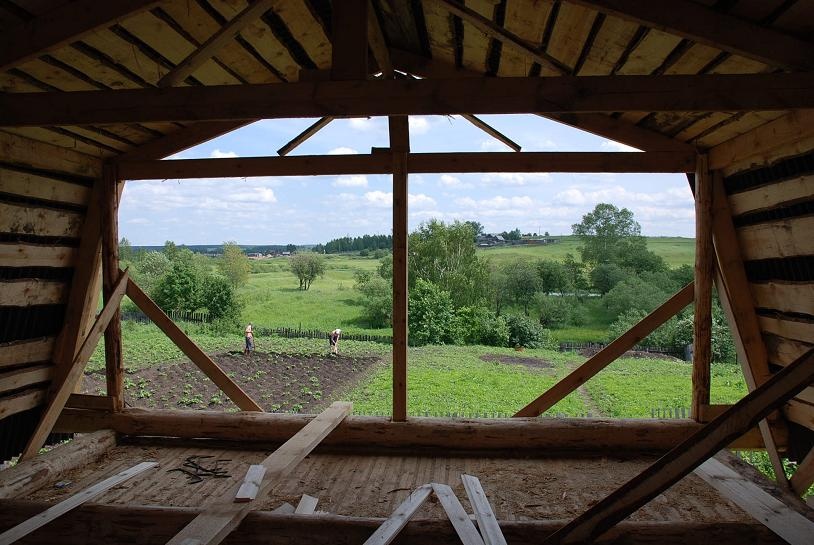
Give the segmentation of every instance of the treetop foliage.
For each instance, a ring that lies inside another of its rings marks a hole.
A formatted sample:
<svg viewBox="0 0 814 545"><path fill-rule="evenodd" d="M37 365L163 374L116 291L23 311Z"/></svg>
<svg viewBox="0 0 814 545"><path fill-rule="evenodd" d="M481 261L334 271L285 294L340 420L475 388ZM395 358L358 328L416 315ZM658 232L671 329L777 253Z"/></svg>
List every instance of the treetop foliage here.
<svg viewBox="0 0 814 545"><path fill-rule="evenodd" d="M318 254L311 252L306 253L300 253L295 255L290 258L289 265L291 272L299 279L299 289L304 290L308 290L312 283L316 278L324 275L325 271L325 263L323 258Z"/></svg>
<svg viewBox="0 0 814 545"><path fill-rule="evenodd" d="M572 225L573 234L579 237L583 245L580 249L582 256L582 261L592 265L612 262L616 256L617 244L624 239L641 236L641 226L634 220L633 213L626 208L619 209L614 205L606 203L601 203L596 205L593 211L584 215L580 223Z"/></svg>

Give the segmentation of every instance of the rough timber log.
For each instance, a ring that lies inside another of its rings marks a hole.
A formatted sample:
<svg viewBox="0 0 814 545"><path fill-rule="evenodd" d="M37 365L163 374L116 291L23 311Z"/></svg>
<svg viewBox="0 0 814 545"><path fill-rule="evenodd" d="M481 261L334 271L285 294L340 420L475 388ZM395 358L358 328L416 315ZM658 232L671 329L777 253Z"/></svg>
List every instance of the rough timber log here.
<svg viewBox="0 0 814 545"><path fill-rule="evenodd" d="M768 111L814 107L814 73L775 74L628 76L497 78L469 78L434 80L397 79L391 80L303 82L280 84L231 85L59 93L17 93L0 95L0 126L78 125L159 121L204 121L334 116L421 115L653 111Z"/></svg>
<svg viewBox="0 0 814 545"><path fill-rule="evenodd" d="M70 545L155 543L162 545L201 512L197 508L96 505L86 505L38 530L36 542ZM282 515L256 510L248 515L237 529L224 543L252 545L289 545L307 543L311 545L357 545L367 539L385 520L380 518L347 517L331 515ZM684 545L688 543L700 543L782 545L784 541L758 522L695 523L694 522L623 522L607 533L610 541L617 545ZM398 543L402 545L435 544L461 544L460 539L447 519L411 520L400 533ZM514 545L537 544L540 539L562 527L565 521L500 521L500 526L508 542ZM42 503L3 500L0 504L0 529L8 527L40 512L44 508Z"/></svg>
<svg viewBox="0 0 814 545"><path fill-rule="evenodd" d="M391 422L389 418L357 416L349 416L321 444L327 446L372 447L399 449L496 450L528 451L546 449L546 453L600 451L617 453L664 452L678 444L702 426L689 420L651 420L553 419L528 418L461 420L411 417L407 422ZM115 413L100 411L65 409L57 426L57 431L91 431L108 427L125 435L216 439L249 442L280 443L287 440L311 420L312 416L267 413L128 409ZM763 445L758 434L751 432L733 444L733 448L759 448Z"/></svg>

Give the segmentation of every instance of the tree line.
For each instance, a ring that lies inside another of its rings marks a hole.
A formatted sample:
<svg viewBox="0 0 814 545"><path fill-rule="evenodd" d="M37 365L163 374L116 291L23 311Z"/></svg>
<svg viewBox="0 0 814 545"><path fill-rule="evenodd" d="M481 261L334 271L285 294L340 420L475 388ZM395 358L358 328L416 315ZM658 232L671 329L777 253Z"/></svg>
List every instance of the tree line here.
<svg viewBox="0 0 814 545"><path fill-rule="evenodd" d="M364 235L357 237L351 237L347 236L334 239L324 244L318 244L313 248L313 252L330 254L348 252L358 252L364 250L370 251L381 250L392 250L392 235Z"/></svg>

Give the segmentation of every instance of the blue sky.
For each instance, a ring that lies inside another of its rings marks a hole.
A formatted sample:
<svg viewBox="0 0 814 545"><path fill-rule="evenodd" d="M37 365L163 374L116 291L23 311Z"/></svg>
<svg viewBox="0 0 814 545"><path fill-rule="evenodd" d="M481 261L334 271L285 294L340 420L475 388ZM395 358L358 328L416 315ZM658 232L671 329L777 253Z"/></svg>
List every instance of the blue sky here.
<svg viewBox="0 0 814 545"><path fill-rule="evenodd" d="M169 240L186 244L219 244L230 239L242 244L303 244L325 242L338 236L387 233L391 232L392 196L390 177L377 175L268 178L135 181L126 184L120 210L120 234L136 245L157 245ZM410 175L410 230L430 219L480 221L489 233L510 230L570 234L572 225L601 201L632 209L646 236L694 236L693 200L684 174L505 174ZM533 115L485 115L480 117L521 145L524 151L634 151L622 145ZM177 158L240 157L276 155L276 150L316 120L312 119L264 120L173 156ZM512 152L507 147L458 116L410 116L411 150L417 152L485 151ZM371 147L388 147L387 119L379 117L333 121L295 150L291 155L369 153Z"/></svg>

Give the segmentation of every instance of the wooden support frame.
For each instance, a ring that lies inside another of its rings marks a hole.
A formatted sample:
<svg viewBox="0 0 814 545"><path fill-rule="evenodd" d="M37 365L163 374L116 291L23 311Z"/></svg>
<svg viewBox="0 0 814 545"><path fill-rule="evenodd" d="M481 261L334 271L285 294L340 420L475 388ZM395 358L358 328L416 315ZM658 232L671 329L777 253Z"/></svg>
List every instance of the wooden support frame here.
<svg viewBox="0 0 814 545"><path fill-rule="evenodd" d="M299 134L279 149L277 151L277 155L284 156L292 151L306 140L315 134L330 123L334 119L331 117L322 117L304 130Z"/></svg>
<svg viewBox="0 0 814 545"><path fill-rule="evenodd" d="M51 10L47 13L17 27L7 30L0 38L0 71L6 71L51 50L78 40L83 36L99 28L109 26L134 13L145 10L158 3L158 0L119 0L115 2L101 3L95 0L79 0Z"/></svg>
<svg viewBox="0 0 814 545"><path fill-rule="evenodd" d="M514 417L536 417L552 407L558 402L594 376L693 301L694 284L690 283L660 306L608 345L515 414Z"/></svg>
<svg viewBox="0 0 814 545"><path fill-rule="evenodd" d="M380 79L360 81L325 81L278 84L230 85L69 92L65 93L9 93L0 95L0 127L107 124L158 121L213 121L335 116L346 117L389 115L480 114L657 111L697 112L720 111L770 111L814 107L814 73L800 73L633 76L478 78L422 79Z"/></svg>
<svg viewBox="0 0 814 545"><path fill-rule="evenodd" d="M107 329L109 323L118 310L120 302L125 292L129 277L128 270L121 273L117 283L109 294L106 304L73 360L71 367L58 382L56 380L52 389L53 393L38 424L21 455L22 460L32 459L38 452L51 432L58 418L82 373L98 342Z"/></svg>
<svg viewBox="0 0 814 545"><path fill-rule="evenodd" d="M192 362L198 367L243 411L263 411L263 409L230 378L223 372L221 368L186 335L134 281L127 281L126 293L136 306L161 329Z"/></svg>
<svg viewBox="0 0 814 545"><path fill-rule="evenodd" d="M710 403L710 384L712 308L712 285L714 281L714 260L712 230L712 175L708 167L708 159L706 155L699 155L695 179L695 207L696 231L694 281L693 361L691 417L700 421L701 407Z"/></svg>
<svg viewBox="0 0 814 545"><path fill-rule="evenodd" d="M233 40L239 33L273 7L280 0L258 0L252 3L236 16L227 22L213 35L196 50L192 53L158 81L158 86L164 88L178 85L210 59L216 55L225 46Z"/></svg>
<svg viewBox="0 0 814 545"><path fill-rule="evenodd" d="M462 474L461 477L465 490L473 509L485 545L508 545L498 522L480 482L478 478L471 475Z"/></svg>
<svg viewBox="0 0 814 545"><path fill-rule="evenodd" d="M463 118L475 126L510 148L516 152L521 152L521 146L499 131L476 116L469 114L462 114Z"/></svg>
<svg viewBox="0 0 814 545"><path fill-rule="evenodd" d="M331 79L336 80L365 80L368 75L368 56L369 0L344 0L333 5L332 14L332 48Z"/></svg>
<svg viewBox="0 0 814 545"><path fill-rule="evenodd" d="M410 147L408 118L404 116L390 116L389 121L389 129L393 166L392 184L393 188L393 301L392 305L393 347L393 365L392 388L393 392L392 419L397 422L407 421L408 405L407 399L408 331L408 225L409 206L407 158Z"/></svg>
<svg viewBox="0 0 814 545"><path fill-rule="evenodd" d="M680 36L730 53L747 57L770 65L792 70L811 70L814 65L814 45L787 34L723 13L687 0L673 0L668 11L656 3L638 0L573 0L573 2L607 14Z"/></svg>
<svg viewBox="0 0 814 545"><path fill-rule="evenodd" d="M334 402L331 406L316 417L284 444L265 459L261 464L266 470L267 474L256 495L267 494L280 478L292 469L314 449L352 410L352 404L344 402ZM193 542L202 545L215 545L223 540L235 529L251 510L251 505L244 505L233 502L236 491L234 487L219 502L212 505L187 525L166 544L169 545L188 545Z"/></svg>
<svg viewBox="0 0 814 545"><path fill-rule="evenodd" d="M655 152L637 153L615 152L466 152L462 153L405 153L404 170L409 173L557 172L604 172L683 173L695 170L695 155L678 152ZM168 161L131 161L118 163L119 176L128 180L215 178L220 177L285 176L364 174L391 174L394 168L393 155L386 153L367 154L203 159L183 159Z"/></svg>
<svg viewBox="0 0 814 545"><path fill-rule="evenodd" d="M797 495L801 496L807 492L814 482L814 448L812 448L804 458L799 463L797 468L789 481L791 488Z"/></svg>
<svg viewBox="0 0 814 545"><path fill-rule="evenodd" d="M117 280L122 275L119 268L118 235L119 181L117 169L112 165L105 165L103 172L102 187L100 193L99 207L101 211L102 254L102 276L103 300L105 305L109 305ZM114 410L121 410L124 406L124 391L123 380L124 370L120 315L117 302L104 334L107 396L111 398Z"/></svg>
<svg viewBox="0 0 814 545"><path fill-rule="evenodd" d="M544 545L583 543L595 539L688 474L728 444L739 435L751 428L814 381L814 348L780 371L765 383L742 399L730 409L684 441L645 470L546 539Z"/></svg>

